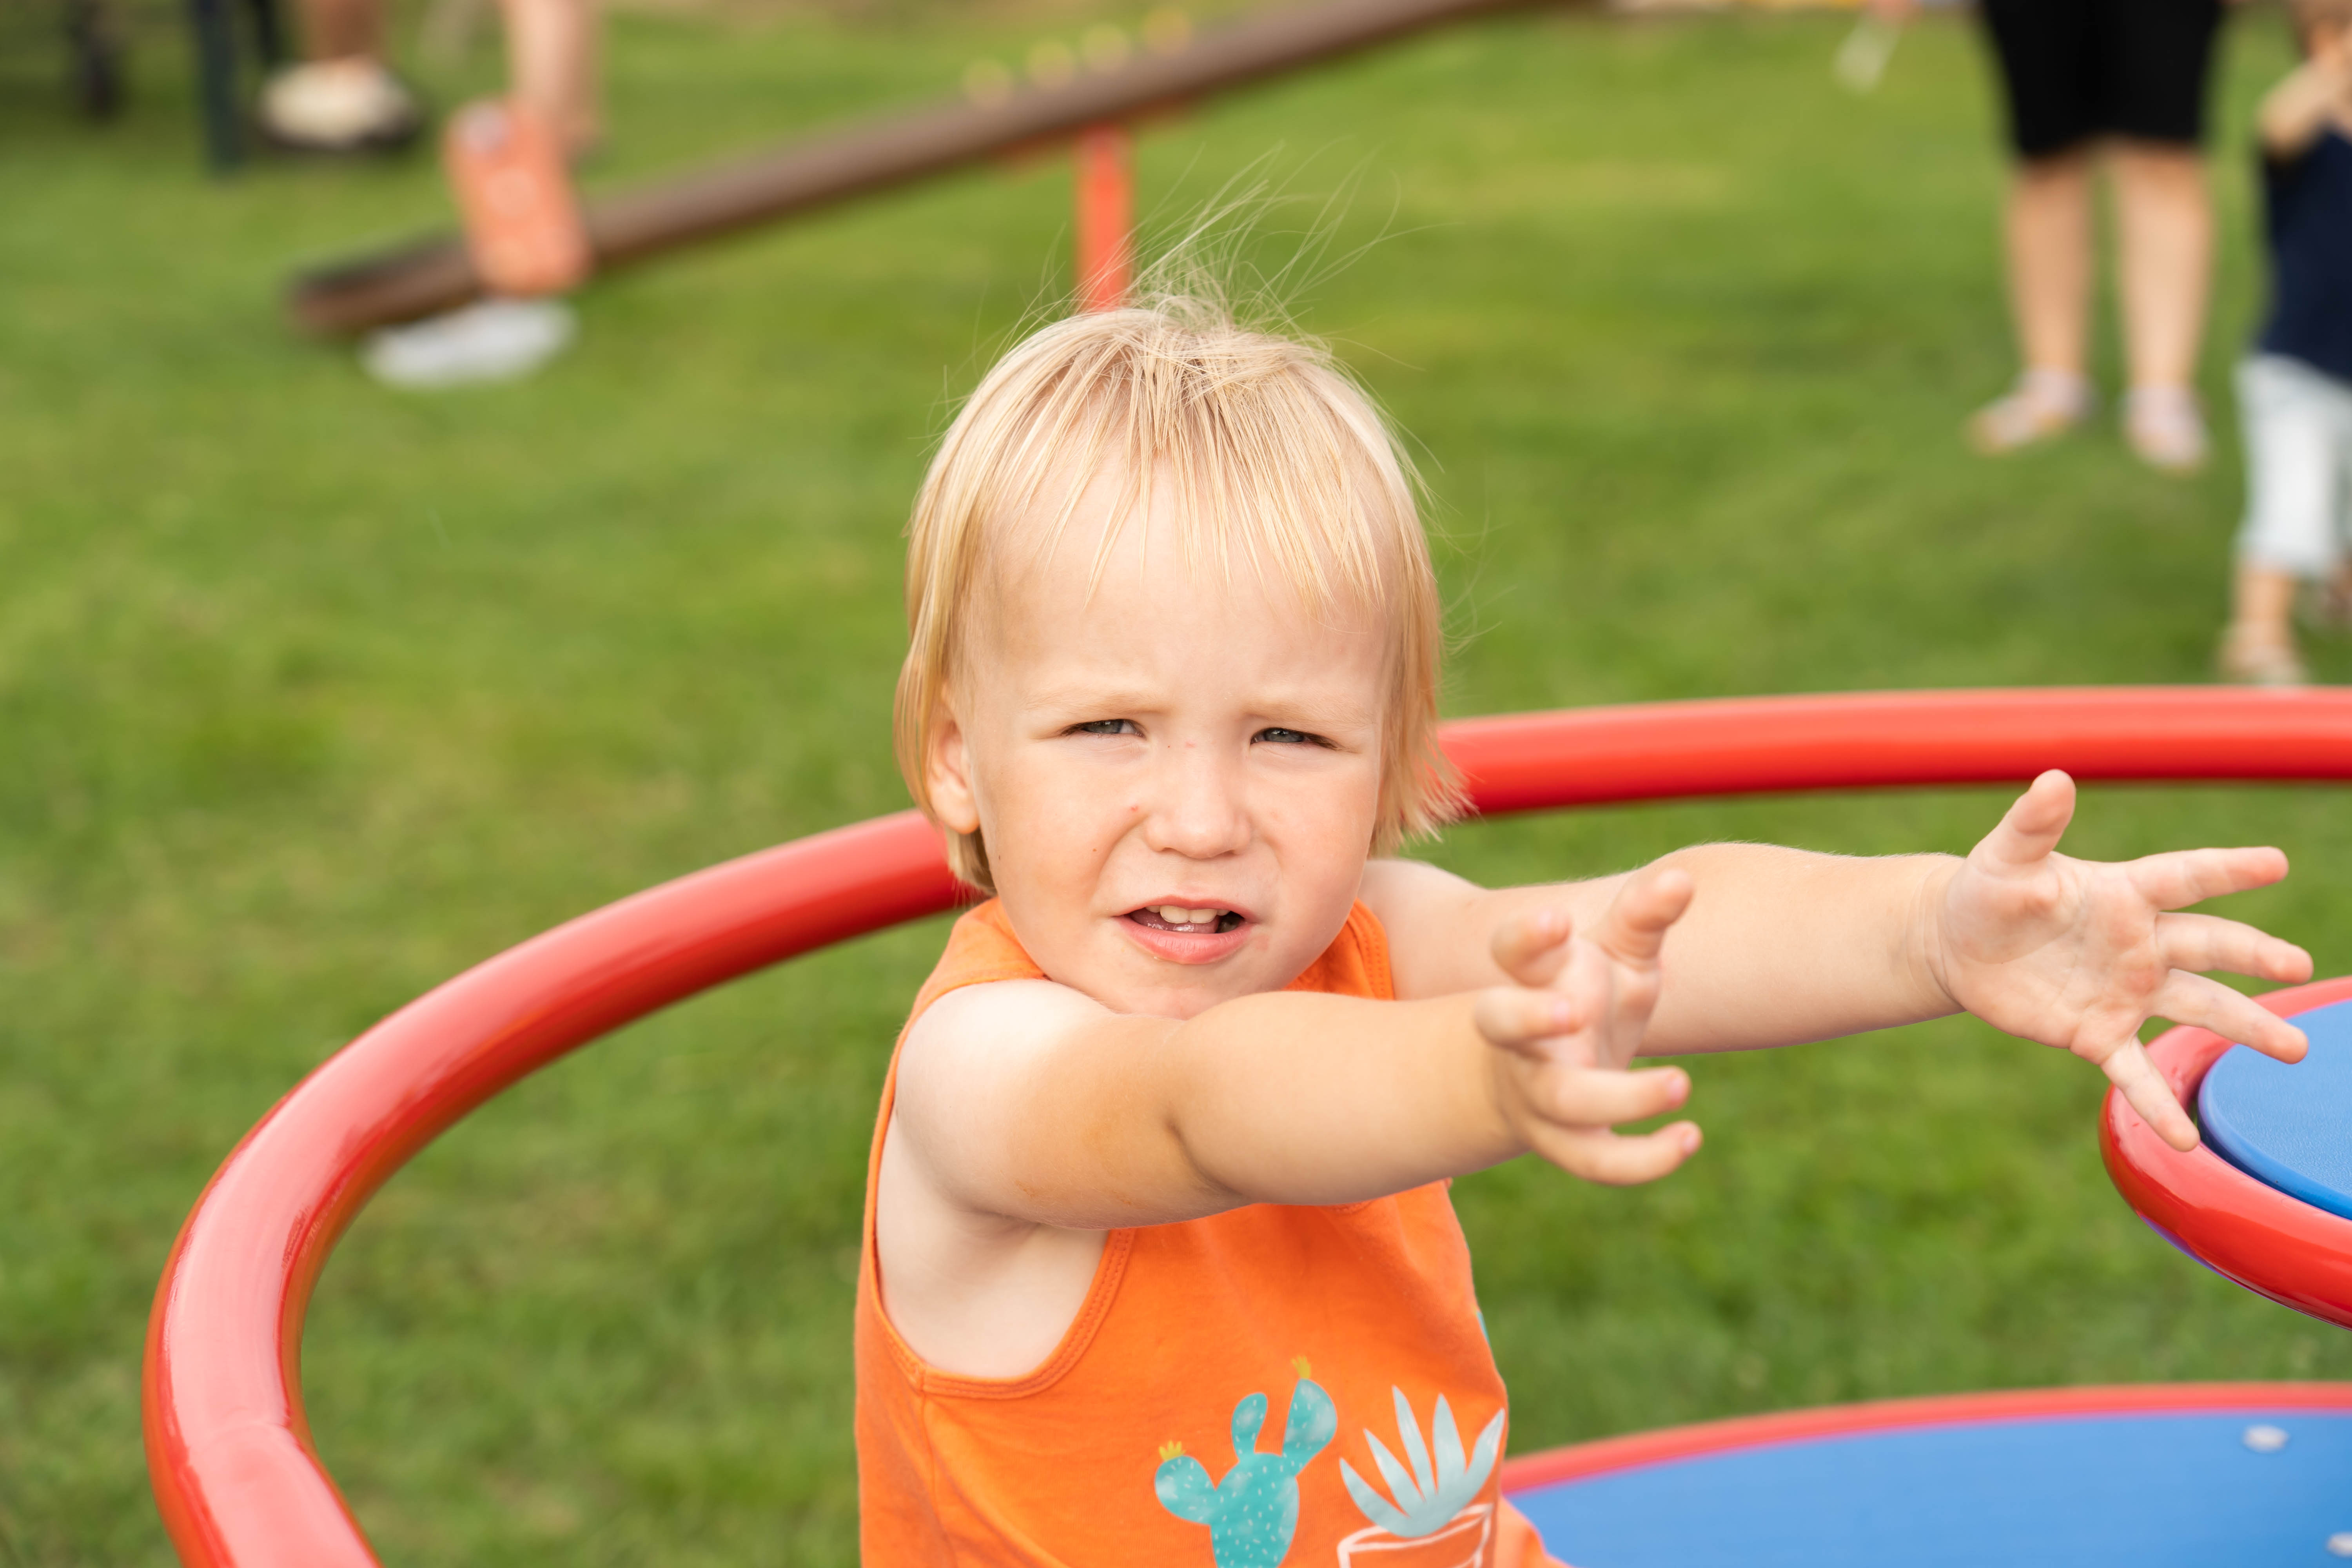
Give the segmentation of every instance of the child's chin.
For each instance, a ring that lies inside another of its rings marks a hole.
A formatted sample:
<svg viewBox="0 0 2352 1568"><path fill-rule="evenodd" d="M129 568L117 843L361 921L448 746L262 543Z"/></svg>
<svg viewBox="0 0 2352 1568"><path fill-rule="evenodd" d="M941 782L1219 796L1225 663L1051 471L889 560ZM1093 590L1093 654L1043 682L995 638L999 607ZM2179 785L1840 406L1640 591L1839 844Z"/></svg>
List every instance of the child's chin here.
<svg viewBox="0 0 2352 1568"><path fill-rule="evenodd" d="M1172 984L1155 988L1136 988L1131 1005L1112 1005L1113 1011L1126 1016L1164 1018L1182 1023L1244 993L1221 986Z"/></svg>

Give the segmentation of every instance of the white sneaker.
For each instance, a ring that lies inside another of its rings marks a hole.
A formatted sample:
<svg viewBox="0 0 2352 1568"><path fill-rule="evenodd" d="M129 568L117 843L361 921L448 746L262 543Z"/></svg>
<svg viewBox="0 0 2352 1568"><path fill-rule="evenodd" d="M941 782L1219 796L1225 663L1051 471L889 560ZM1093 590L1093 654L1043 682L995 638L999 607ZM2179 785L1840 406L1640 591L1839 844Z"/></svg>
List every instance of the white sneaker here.
<svg viewBox="0 0 2352 1568"><path fill-rule="evenodd" d="M1977 412L1968 423L1970 443L1981 453L1996 456L2055 437L2081 424L2090 414L2096 403L2088 380L2079 375L2056 370L2031 369L2023 373L2011 391Z"/></svg>
<svg viewBox="0 0 2352 1568"><path fill-rule="evenodd" d="M2184 386L2151 385L2133 388L2127 395L2123 408L2124 430L2129 446L2143 461L2162 472L2188 474L2203 468L2210 452L2210 439L2205 421L2193 393Z"/></svg>
<svg viewBox="0 0 2352 1568"><path fill-rule="evenodd" d="M414 139L423 125L423 114L408 89L383 63L363 55L332 60L307 62L279 72L264 84L257 117L265 136L279 145L303 151L341 153L393 148Z"/></svg>
<svg viewBox="0 0 2352 1568"><path fill-rule="evenodd" d="M530 374L562 352L576 335L576 317L570 307L559 300L490 300L419 321L377 331L366 340L361 353L362 366L380 383L407 390L425 390L513 379Z"/></svg>

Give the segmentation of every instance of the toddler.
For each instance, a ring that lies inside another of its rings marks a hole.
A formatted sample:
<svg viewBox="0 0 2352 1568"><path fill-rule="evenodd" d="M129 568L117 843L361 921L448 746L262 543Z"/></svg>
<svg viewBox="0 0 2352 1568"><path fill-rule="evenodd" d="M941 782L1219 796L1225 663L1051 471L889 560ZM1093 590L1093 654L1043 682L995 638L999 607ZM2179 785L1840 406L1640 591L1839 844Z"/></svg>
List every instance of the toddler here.
<svg viewBox="0 0 2352 1568"><path fill-rule="evenodd" d="M2291 619L2297 582L2318 581L2323 618L2340 623L2352 617L2352 578L2345 569L2343 532L2352 472L2352 0L2295 0L2294 11L2307 58L2265 98L2259 120L2273 296L2269 321L2236 374L2245 431L2250 500L2239 538L2233 618L2224 636L2219 662L2231 679L2272 685L2299 685L2307 676L2294 646Z"/></svg>
<svg viewBox="0 0 2352 1568"><path fill-rule="evenodd" d="M2136 1038L2150 1015L2200 1024L2287 1060L2304 1050L2298 1031L2197 970L2305 979L2305 953L2240 922L2167 910L2284 876L2276 849L2201 849L2104 866L2056 854L2074 798L2063 773L2040 777L1971 855L1862 859L1720 843L1595 881L1489 890L1392 852L1459 808L1434 738L1441 611L1408 468L1381 416L1325 354L1181 299L1060 321L1024 342L989 374L950 429L914 508L908 575L911 638L896 712L903 771L965 879L993 896L960 919L898 1045L873 1142L856 1328L863 1561L879 1564L1536 1567L1551 1560L1496 1486L1509 1421L1448 1181L1530 1152L1579 1176L1618 1184L1662 1177L1700 1147L1688 1120L1631 1135L1612 1129L1685 1104L1683 1069L1628 1070L1632 1058L1824 1039L1966 1010L2098 1064L2177 1147L2198 1136Z"/></svg>

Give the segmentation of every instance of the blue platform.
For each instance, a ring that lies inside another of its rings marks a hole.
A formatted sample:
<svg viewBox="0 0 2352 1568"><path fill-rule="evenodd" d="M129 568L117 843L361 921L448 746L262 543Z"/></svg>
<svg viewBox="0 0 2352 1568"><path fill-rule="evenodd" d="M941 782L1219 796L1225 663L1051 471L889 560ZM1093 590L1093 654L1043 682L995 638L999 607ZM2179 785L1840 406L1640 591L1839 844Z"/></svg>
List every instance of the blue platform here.
<svg viewBox="0 0 2352 1568"><path fill-rule="evenodd" d="M2296 1015L2294 1020L2310 1037L2310 1051L2303 1062L2290 1067L2240 1045L2227 1051L2209 1072L2199 1094L2199 1110L2207 1141L2216 1152L2263 1182L2325 1210L2352 1218L2352 1002L2343 1002Z"/></svg>
<svg viewBox="0 0 2352 1568"><path fill-rule="evenodd" d="M2352 1414L2292 1410L2028 1418L1916 1427L1810 1439L1698 1456L1513 1494L1555 1556L1576 1568L2315 1568L2352 1559ZM2284 1447L2270 1447L2258 1426L2285 1434Z"/></svg>

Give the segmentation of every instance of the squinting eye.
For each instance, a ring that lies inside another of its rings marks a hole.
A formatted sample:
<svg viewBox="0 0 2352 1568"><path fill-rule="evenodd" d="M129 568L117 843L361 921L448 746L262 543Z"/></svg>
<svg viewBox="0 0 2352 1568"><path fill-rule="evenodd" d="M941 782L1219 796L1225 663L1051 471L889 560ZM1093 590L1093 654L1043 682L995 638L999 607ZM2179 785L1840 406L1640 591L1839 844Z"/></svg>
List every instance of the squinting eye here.
<svg viewBox="0 0 2352 1568"><path fill-rule="evenodd" d="M1285 728L1270 727L1258 732L1253 739L1288 744L1316 744L1317 738L1307 733Z"/></svg>
<svg viewBox="0 0 2352 1568"><path fill-rule="evenodd" d="M1114 719L1084 722L1072 727L1072 732L1105 735L1115 735L1136 732L1135 728L1131 721L1122 719Z"/></svg>

